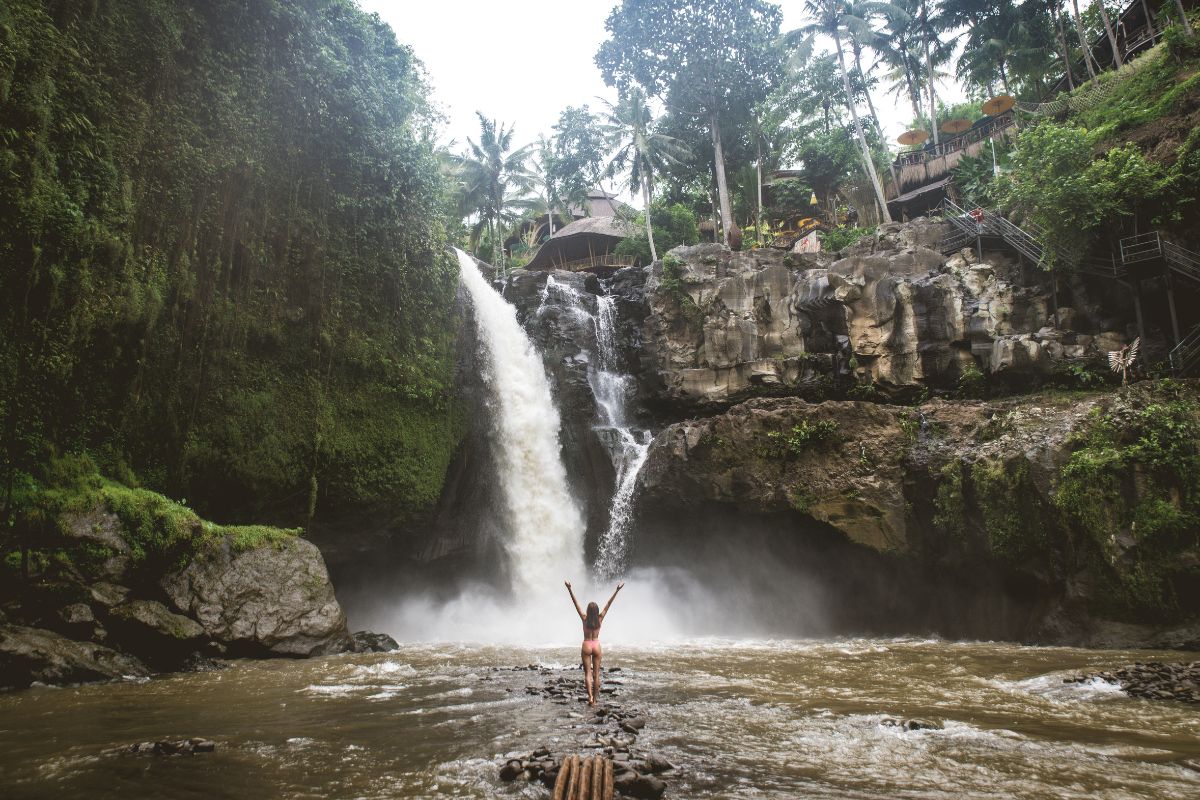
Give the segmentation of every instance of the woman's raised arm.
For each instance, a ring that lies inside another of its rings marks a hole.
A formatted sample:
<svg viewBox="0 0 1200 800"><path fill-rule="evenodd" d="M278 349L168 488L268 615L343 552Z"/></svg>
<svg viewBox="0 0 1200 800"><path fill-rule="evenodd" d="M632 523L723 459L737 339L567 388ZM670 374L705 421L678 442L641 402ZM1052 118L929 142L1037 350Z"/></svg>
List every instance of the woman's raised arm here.
<svg viewBox="0 0 1200 800"><path fill-rule="evenodd" d="M585 615L580 605L573 592L572 584L568 581L563 581L569 593L578 614L581 620L585 620Z"/></svg>
<svg viewBox="0 0 1200 800"><path fill-rule="evenodd" d="M619 592L623 587L624 583L620 582L609 599L600 615L601 622L603 620L616 597Z"/></svg>

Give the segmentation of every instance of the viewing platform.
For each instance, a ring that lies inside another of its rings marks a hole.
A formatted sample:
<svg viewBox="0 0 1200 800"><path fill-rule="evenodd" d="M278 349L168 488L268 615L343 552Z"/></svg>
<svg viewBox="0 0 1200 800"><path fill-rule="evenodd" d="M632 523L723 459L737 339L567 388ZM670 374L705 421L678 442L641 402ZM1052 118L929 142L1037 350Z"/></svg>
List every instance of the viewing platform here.
<svg viewBox="0 0 1200 800"><path fill-rule="evenodd" d="M907 192L947 177L964 156L975 156L984 151L992 140L1005 140L1014 135L1017 129L1014 113L1010 110L1000 115L983 119L973 127L959 135L944 139L938 145L928 145L919 149L901 153L893 164L901 192Z"/></svg>

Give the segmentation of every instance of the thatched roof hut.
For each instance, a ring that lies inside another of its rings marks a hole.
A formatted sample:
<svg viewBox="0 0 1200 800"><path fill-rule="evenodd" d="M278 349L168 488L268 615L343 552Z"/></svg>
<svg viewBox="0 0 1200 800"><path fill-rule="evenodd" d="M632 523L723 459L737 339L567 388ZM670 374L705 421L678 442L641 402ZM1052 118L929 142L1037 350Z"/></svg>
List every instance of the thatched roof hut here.
<svg viewBox="0 0 1200 800"><path fill-rule="evenodd" d="M526 266L528 270L562 269L581 270L592 270L598 268L613 268L632 265L632 259L619 259L611 254L620 240L637 233L636 225L615 216L594 216L576 220L557 231L539 250Z"/></svg>

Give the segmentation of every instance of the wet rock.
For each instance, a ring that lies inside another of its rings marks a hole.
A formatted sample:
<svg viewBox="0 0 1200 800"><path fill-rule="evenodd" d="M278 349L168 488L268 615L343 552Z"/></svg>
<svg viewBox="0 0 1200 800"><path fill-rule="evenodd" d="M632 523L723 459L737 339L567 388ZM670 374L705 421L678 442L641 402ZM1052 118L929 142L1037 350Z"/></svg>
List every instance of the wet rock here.
<svg viewBox="0 0 1200 800"><path fill-rule="evenodd" d="M244 551L234 546L234 537L226 535L179 572L164 577L160 584L177 610L197 620L207 636L230 647L230 653L258 656L311 656L345 651L352 647L345 616L335 597L323 559L314 544L294 537L279 545L268 543Z"/></svg>
<svg viewBox="0 0 1200 800"><path fill-rule="evenodd" d="M499 772L500 779L507 782L515 780L520 775L524 769L522 762L518 759L513 759L506 762Z"/></svg>
<svg viewBox="0 0 1200 800"><path fill-rule="evenodd" d="M149 675L149 670L138 659L97 644L74 641L47 630L10 625L0 626L0 688L24 688L35 682L51 684L78 683Z"/></svg>
<svg viewBox="0 0 1200 800"><path fill-rule="evenodd" d="M85 625L90 626L96 622L95 616L91 608L87 605L83 603L74 603L59 610L58 615L62 622L68 625Z"/></svg>
<svg viewBox="0 0 1200 800"><path fill-rule="evenodd" d="M398 643L390 635L363 630L352 634L353 651L359 653L372 653L391 652L399 649Z"/></svg>
<svg viewBox="0 0 1200 800"><path fill-rule="evenodd" d="M1064 683L1080 683L1097 680L1119 685L1124 692L1132 697L1144 699L1182 702L1190 704L1200 704L1200 661L1187 662L1138 662L1110 671L1102 671L1084 674L1064 679Z"/></svg>
<svg viewBox="0 0 1200 800"><path fill-rule="evenodd" d="M130 588L112 583L100 581L89 585L88 592L92 601L100 607L105 608L110 608L124 603L130 594Z"/></svg>
<svg viewBox="0 0 1200 800"><path fill-rule="evenodd" d="M200 738L193 738L184 740L165 740L141 742L128 746L127 753L164 756L173 755L191 755L199 753L210 753L215 751L216 744L211 740Z"/></svg>
<svg viewBox="0 0 1200 800"><path fill-rule="evenodd" d="M647 771L653 774L659 774L676 769L670 762L663 758L653 755L648 755L643 760Z"/></svg>
<svg viewBox="0 0 1200 800"><path fill-rule="evenodd" d="M620 779L614 779L614 787L622 794L642 800L657 800L662 797L666 790L666 783L654 775L644 775L634 772L621 774Z"/></svg>
<svg viewBox="0 0 1200 800"><path fill-rule="evenodd" d="M928 730L939 730L943 729L943 723L936 721L920 718L897 719L895 718L884 718L880 724L884 726L900 728L907 731Z"/></svg>

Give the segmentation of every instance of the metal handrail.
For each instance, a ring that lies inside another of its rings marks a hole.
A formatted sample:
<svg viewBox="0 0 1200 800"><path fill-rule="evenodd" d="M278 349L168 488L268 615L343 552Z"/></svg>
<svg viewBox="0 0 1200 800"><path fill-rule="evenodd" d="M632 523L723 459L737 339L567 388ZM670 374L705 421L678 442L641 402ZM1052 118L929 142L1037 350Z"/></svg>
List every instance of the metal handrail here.
<svg viewBox="0 0 1200 800"><path fill-rule="evenodd" d="M1177 273L1196 282L1200 282L1200 255L1168 241L1164 240L1161 245L1164 258L1168 266Z"/></svg>
<svg viewBox="0 0 1200 800"><path fill-rule="evenodd" d="M1176 347L1171 350L1168 356L1172 371L1177 375L1185 375L1190 373L1195 367L1200 366L1200 326L1196 326Z"/></svg>
<svg viewBox="0 0 1200 800"><path fill-rule="evenodd" d="M1160 234L1156 231L1148 233L1124 238L1120 240L1119 245L1122 264L1128 264L1136 263L1163 256L1163 244Z"/></svg>

